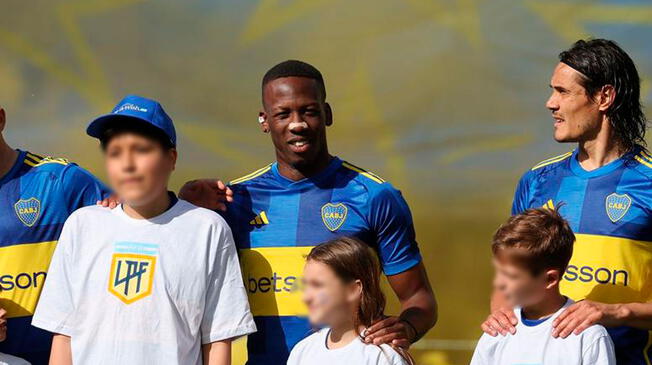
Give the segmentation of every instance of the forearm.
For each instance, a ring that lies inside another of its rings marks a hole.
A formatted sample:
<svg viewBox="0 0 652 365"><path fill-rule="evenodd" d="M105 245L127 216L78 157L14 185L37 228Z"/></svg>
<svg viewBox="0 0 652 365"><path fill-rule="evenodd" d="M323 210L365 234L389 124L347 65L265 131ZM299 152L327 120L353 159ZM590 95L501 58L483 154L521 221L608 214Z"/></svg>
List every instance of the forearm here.
<svg viewBox="0 0 652 365"><path fill-rule="evenodd" d="M56 334L53 338L49 365L72 365L72 357L71 350L70 337L64 335Z"/></svg>
<svg viewBox="0 0 652 365"><path fill-rule="evenodd" d="M417 339L421 337L427 332L436 324L438 317L438 309L436 300L434 294L431 290L422 290L406 300L401 302L402 313L398 316L403 320L406 320L413 326L416 331Z"/></svg>
<svg viewBox="0 0 652 365"><path fill-rule="evenodd" d="M652 330L652 303L627 303L623 304L613 304L616 317L622 325L632 327L648 330Z"/></svg>
<svg viewBox="0 0 652 365"><path fill-rule="evenodd" d="M231 365L231 346L232 340L228 340L220 341L208 344L202 345L203 361L204 365Z"/></svg>

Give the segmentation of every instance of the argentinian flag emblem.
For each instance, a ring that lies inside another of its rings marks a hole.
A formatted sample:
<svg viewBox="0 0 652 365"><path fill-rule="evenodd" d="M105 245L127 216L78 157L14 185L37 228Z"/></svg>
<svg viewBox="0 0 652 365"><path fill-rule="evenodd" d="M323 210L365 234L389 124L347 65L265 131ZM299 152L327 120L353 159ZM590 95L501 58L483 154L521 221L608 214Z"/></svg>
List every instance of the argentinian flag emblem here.
<svg viewBox="0 0 652 365"><path fill-rule="evenodd" d="M14 205L15 213L22 223L29 227L31 227L35 224L38 219L40 215L40 201L34 197L25 200L23 199L18 200Z"/></svg>
<svg viewBox="0 0 652 365"><path fill-rule="evenodd" d="M616 222L625 216L631 205L632 199L626 194L619 194L613 193L608 195L605 202L606 208L606 212L611 221L615 223Z"/></svg>
<svg viewBox="0 0 652 365"><path fill-rule="evenodd" d="M321 213L323 222L327 228L331 231L335 231L340 228L346 219L348 211L348 208L342 203L334 204L328 203L323 205L321 209Z"/></svg>

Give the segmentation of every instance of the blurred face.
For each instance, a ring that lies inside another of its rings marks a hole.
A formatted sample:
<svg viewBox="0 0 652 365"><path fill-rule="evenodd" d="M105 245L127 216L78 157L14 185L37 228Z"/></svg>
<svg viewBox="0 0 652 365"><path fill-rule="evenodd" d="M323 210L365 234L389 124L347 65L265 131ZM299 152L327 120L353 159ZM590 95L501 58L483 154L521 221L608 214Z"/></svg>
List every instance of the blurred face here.
<svg viewBox="0 0 652 365"><path fill-rule="evenodd" d="M308 165L320 158L328 155L326 139L326 127L332 125L332 113L329 105L324 101L316 81L305 77L286 77L274 80L268 83L263 90L263 98L264 110L259 114L265 120L262 124L263 130L270 133L274 144L278 160L296 168L300 168Z"/></svg>
<svg viewBox="0 0 652 365"><path fill-rule="evenodd" d="M359 281L351 283L345 283L339 279L330 267L320 262L309 260L304 267L304 288L303 299L308 308L308 317L311 324L316 325L324 325L331 326L335 323L341 323L352 320L354 311L357 307L359 302L362 288Z"/></svg>
<svg viewBox="0 0 652 365"><path fill-rule="evenodd" d="M552 89L552 93L545 106L551 111L554 122L554 137L557 142L577 142L592 139L600 130L602 119L598 103L591 99L584 88L580 83L582 75L571 67L561 62L556 66L551 79L550 86Z"/></svg>
<svg viewBox="0 0 652 365"><path fill-rule="evenodd" d="M169 178L171 173L174 169L177 155L175 148L167 151L155 140L133 133L124 133L113 136L106 146L105 155L105 161L109 182L118 196L131 206L140 206L149 203L166 192Z"/></svg>
<svg viewBox="0 0 652 365"><path fill-rule="evenodd" d="M521 267L509 262L509 260L504 258L499 259L494 257L493 263L495 268L494 287L506 296L508 303L512 306L529 306L541 302L547 290L551 288L558 282L559 274L557 270L551 270L545 271L535 276L529 271Z"/></svg>

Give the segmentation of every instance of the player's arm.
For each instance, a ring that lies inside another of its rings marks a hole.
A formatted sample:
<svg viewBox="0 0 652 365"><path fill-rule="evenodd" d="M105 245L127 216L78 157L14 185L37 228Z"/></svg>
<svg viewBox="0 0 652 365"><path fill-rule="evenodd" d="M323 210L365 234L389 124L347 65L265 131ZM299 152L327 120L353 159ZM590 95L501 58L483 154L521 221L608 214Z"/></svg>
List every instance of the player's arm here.
<svg viewBox="0 0 652 365"><path fill-rule="evenodd" d="M53 337L49 365L72 365L72 358L70 337L63 335L59 334L55 334Z"/></svg>
<svg viewBox="0 0 652 365"><path fill-rule="evenodd" d="M434 326L437 320L437 303L423 264L421 263L399 274L387 276L390 285L400 301L402 311L398 317L392 316L376 323L367 330L365 341L379 345L385 343L407 348L421 337Z"/></svg>
<svg viewBox="0 0 652 365"><path fill-rule="evenodd" d="M600 324L606 327L626 326L638 328L646 330L652 330L652 303L631 303L609 304L596 302L587 300L583 300L570 306L556 318L553 324L553 337L560 337L565 338L572 333L579 334L593 324Z"/></svg>
<svg viewBox="0 0 652 365"><path fill-rule="evenodd" d="M393 188L388 183L384 183L371 193L368 220L371 228L376 234L377 248L384 271L393 290L401 303L401 313L398 317L392 316L378 322L367 329L364 339L369 343L380 344L385 343L406 348L424 335L431 328L435 325L437 318L437 305L434 293L428 279L417 244L412 218L409 208L399 191Z"/></svg>
<svg viewBox="0 0 652 365"><path fill-rule="evenodd" d="M205 365L231 365L231 339L227 340L214 342L207 344L202 345L203 363Z"/></svg>

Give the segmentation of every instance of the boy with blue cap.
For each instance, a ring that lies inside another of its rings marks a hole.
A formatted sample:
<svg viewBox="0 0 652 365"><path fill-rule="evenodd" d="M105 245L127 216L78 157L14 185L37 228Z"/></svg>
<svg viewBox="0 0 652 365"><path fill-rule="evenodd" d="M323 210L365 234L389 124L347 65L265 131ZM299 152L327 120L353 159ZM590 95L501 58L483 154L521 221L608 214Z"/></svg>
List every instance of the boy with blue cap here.
<svg viewBox="0 0 652 365"><path fill-rule="evenodd" d="M65 224L51 263L48 277L33 319L33 325L55 333L50 364L95 364L108 363L131 364L202 364L230 364L231 339L256 331L249 307L231 231L219 215L179 199L166 188L177 158L175 129L171 120L158 102L137 96L127 96L114 109L112 113L98 118L89 125L86 133L100 140L110 185L124 203L112 210L97 206L83 208L72 214Z"/></svg>

